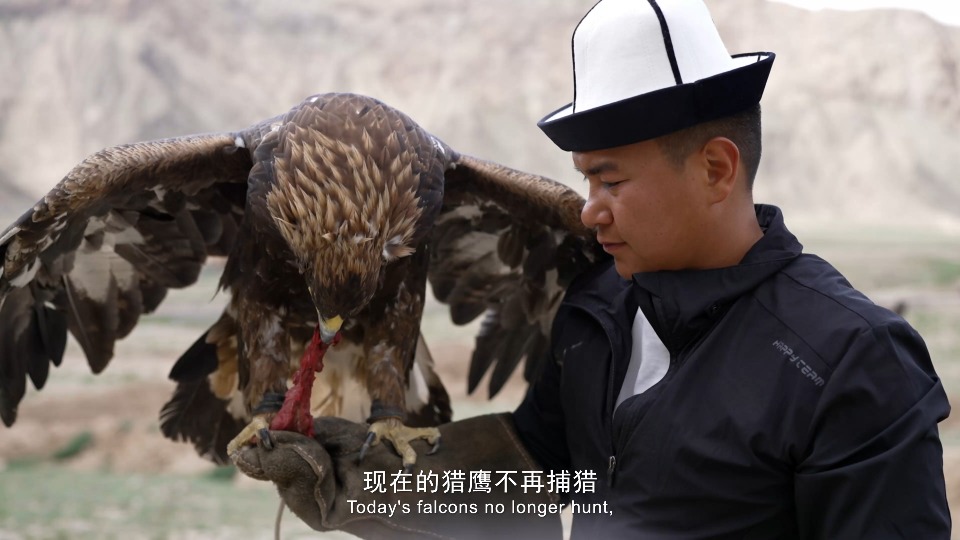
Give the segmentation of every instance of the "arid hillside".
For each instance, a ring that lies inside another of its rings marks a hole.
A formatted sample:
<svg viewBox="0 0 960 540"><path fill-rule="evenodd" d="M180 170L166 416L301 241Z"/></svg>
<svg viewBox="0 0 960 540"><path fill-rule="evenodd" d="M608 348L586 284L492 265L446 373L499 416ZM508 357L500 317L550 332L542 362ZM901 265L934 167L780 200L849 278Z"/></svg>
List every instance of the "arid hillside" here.
<svg viewBox="0 0 960 540"><path fill-rule="evenodd" d="M0 215L10 219L86 155L108 145L197 132L231 130L283 112L307 95L331 90L371 94L403 110L459 150L579 184L567 157L552 146L534 125L540 117L572 98L568 35L594 0L449 0L282 2L231 0L150 2L146 0L9 0L0 5ZM885 232L895 228L960 230L960 156L960 28L941 25L923 15L906 11L810 12L764 0L709 1L730 51L772 50L779 54L764 98L766 147L756 198L783 206L791 223L816 226L859 225Z"/></svg>

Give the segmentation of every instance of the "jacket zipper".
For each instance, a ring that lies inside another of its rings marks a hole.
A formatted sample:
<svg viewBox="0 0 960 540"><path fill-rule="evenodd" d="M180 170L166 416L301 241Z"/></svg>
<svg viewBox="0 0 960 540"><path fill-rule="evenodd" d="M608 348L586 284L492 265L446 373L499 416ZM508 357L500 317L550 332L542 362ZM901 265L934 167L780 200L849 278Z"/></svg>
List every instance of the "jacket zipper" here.
<svg viewBox="0 0 960 540"><path fill-rule="evenodd" d="M614 349L614 344L611 337L611 330L606 326L602 320L585 307L575 304L570 304L571 307L583 311L586 315L597 323L602 329L607 338L611 353L611 355L615 354ZM616 451L612 438L610 444L611 454L608 459L607 478L607 488L612 488L616 469ZM608 381L608 394L613 390L611 387L613 381ZM611 409L610 415L611 429L613 420L613 412ZM611 369L615 363L611 357ZM603 406L607 407L607 403Z"/></svg>
<svg viewBox="0 0 960 540"><path fill-rule="evenodd" d="M609 458L609 464L607 472L607 487L610 488L613 486L615 472L616 466L616 456L612 454Z"/></svg>

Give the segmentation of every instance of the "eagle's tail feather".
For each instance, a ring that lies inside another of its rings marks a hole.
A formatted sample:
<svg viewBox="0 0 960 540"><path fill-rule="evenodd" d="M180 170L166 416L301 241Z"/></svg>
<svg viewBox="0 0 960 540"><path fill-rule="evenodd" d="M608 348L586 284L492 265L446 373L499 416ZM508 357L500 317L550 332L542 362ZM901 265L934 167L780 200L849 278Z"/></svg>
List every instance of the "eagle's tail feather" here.
<svg viewBox="0 0 960 540"><path fill-rule="evenodd" d="M167 438L192 442L198 454L219 464L229 464L225 446L244 428L247 419L244 411L237 414L231 410L231 400L220 398L212 380L224 371L235 370L235 355L233 355L234 366L222 366L218 357L218 348L225 346L210 336L224 335L219 328L234 321L226 313L214 326L200 337L178 360L171 371L170 378L178 383L174 394L160 412L161 430Z"/></svg>
<svg viewBox="0 0 960 540"><path fill-rule="evenodd" d="M449 396L445 388L438 377L435 382L429 386L430 394L430 402L433 408L437 412L436 421L436 425L447 423L452 420L452 408Z"/></svg>
<svg viewBox="0 0 960 540"><path fill-rule="evenodd" d="M440 425L452 421L452 410L450 398L440 378L435 369L435 362L421 333L419 338L413 365L408 375L407 425L413 427L424 427ZM422 396L417 387L421 384L425 386L425 402L412 396Z"/></svg>
<svg viewBox="0 0 960 540"><path fill-rule="evenodd" d="M242 429L246 423L236 418L228 412L225 400L218 398L214 395L205 379L180 382L173 396L160 412L161 428L164 435L171 440L181 440L191 442L200 455L218 464L230 464L225 447Z"/></svg>

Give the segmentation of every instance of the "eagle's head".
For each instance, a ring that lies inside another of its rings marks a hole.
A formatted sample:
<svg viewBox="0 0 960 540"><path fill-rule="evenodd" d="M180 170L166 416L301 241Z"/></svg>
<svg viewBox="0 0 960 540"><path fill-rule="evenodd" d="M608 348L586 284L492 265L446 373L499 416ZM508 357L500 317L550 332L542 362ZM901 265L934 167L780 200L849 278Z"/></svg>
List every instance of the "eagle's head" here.
<svg viewBox="0 0 960 540"><path fill-rule="evenodd" d="M275 184L267 196L267 206L277 228L291 249L317 309L322 336L328 344L337 333L343 320L355 315L369 303L383 283L384 271L389 263L413 253L416 227L422 211L417 193L417 177L412 173L411 161L415 156L400 152L391 159L386 152L373 152L374 143L364 130L361 140L333 139L319 130L292 126L275 159ZM382 148L397 148L397 140L387 140Z"/></svg>

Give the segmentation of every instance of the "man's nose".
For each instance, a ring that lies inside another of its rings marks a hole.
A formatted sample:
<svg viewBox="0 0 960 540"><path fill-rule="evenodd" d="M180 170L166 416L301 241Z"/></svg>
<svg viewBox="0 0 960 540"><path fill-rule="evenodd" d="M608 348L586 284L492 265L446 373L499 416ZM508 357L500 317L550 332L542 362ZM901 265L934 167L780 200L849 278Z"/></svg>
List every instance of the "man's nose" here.
<svg viewBox="0 0 960 540"><path fill-rule="evenodd" d="M592 229L612 223L612 215L609 210L597 197L592 196L587 199L581 212L581 221L586 227Z"/></svg>

